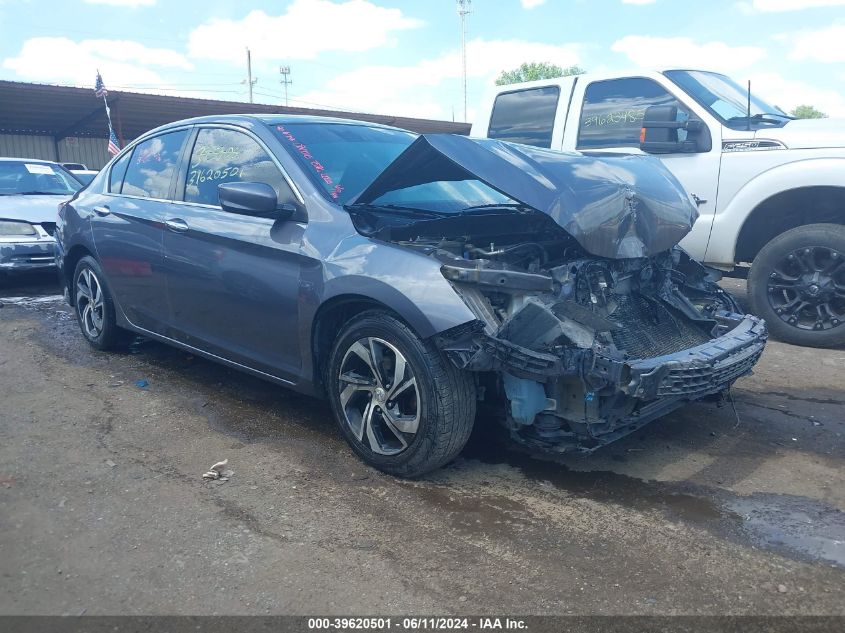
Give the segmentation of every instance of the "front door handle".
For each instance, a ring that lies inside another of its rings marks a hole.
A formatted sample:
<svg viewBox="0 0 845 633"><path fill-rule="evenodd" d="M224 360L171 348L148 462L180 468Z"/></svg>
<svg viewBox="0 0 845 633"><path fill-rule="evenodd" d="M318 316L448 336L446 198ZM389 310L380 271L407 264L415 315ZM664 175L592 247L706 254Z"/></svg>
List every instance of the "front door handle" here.
<svg viewBox="0 0 845 633"><path fill-rule="evenodd" d="M187 223L183 220L179 218L174 218L165 220L165 224L168 229L172 231L181 233L186 232L189 228Z"/></svg>
<svg viewBox="0 0 845 633"><path fill-rule="evenodd" d="M110 214L110 210L108 206L103 205L101 206L97 206L93 207L93 212L100 216L106 216Z"/></svg>

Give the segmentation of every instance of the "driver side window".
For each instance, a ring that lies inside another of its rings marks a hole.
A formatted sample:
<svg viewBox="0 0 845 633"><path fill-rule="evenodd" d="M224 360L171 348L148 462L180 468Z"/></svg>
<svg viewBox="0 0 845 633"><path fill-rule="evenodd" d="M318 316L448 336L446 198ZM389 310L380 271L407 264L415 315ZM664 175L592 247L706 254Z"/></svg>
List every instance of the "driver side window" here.
<svg viewBox="0 0 845 633"><path fill-rule="evenodd" d="M674 106L678 108L678 121L686 121L689 117L689 112L677 99L656 82L650 79L639 77L627 78L593 82L586 87L579 126L577 149L588 149L626 147L638 147L640 132L646 109L651 106L660 105ZM679 134L684 135L685 131L680 129Z"/></svg>
<svg viewBox="0 0 845 633"><path fill-rule="evenodd" d="M192 151L185 183L184 201L215 206L219 206L218 185L233 182L259 182L268 184L275 190L279 200L286 200L291 198L290 188L276 165L266 151L253 139L238 131L220 128L201 128L198 134Z"/></svg>

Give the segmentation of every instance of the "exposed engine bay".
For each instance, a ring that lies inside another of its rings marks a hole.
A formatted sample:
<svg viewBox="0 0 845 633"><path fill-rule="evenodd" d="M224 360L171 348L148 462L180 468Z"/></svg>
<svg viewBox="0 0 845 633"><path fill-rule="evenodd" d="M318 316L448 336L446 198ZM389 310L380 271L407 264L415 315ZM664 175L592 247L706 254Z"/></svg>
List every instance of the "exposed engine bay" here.
<svg viewBox="0 0 845 633"><path fill-rule="evenodd" d="M357 230L366 236L418 250L441 261L441 272L477 319L436 335L437 344L459 368L475 372L484 402L495 404L514 440L543 451L594 450L693 400L724 396L736 379L749 373L763 351L767 335L763 320L744 314L701 265L693 261L676 245L692 228L699 213L682 186L656 158L637 155L564 153L523 145L449 135L421 135L347 207Z"/></svg>
<svg viewBox="0 0 845 633"><path fill-rule="evenodd" d="M437 343L458 367L478 373L485 401L504 403L502 420L515 440L539 450L593 450L625 435L689 401L724 395L736 379L749 373L762 352L766 338L765 324L757 317L741 315L735 301L710 278L707 269L689 258L679 246L650 257L609 259L590 254L563 229L538 212L507 212L476 217L394 224L369 231L379 237L421 251L442 262L441 271L477 317L476 321L438 335Z"/></svg>

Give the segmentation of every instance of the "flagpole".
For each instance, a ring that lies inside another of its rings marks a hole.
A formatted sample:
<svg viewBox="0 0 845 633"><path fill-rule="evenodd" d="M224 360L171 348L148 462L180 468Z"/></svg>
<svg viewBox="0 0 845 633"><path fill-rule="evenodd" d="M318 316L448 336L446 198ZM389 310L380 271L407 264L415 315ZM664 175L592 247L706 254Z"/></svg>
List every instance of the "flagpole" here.
<svg viewBox="0 0 845 633"><path fill-rule="evenodd" d="M110 132L112 129L112 124L110 116L110 110L107 99L107 94L104 92L102 95L103 100L107 117ZM98 77L102 77L101 76L97 68L97 73Z"/></svg>

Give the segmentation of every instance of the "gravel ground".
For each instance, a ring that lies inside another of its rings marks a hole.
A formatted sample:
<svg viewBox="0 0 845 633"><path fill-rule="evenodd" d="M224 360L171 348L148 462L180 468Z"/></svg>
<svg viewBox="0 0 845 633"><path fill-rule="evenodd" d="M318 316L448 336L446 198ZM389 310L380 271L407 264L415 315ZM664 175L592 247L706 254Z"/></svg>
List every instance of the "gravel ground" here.
<svg viewBox="0 0 845 633"><path fill-rule="evenodd" d="M337 435L325 403L298 395L156 343L139 340L125 353L100 353L86 346L50 275L0 282L0 544L0 614L341 614L472 613L569 614L845 614L845 383L845 350L814 350L771 342L754 376L740 380L733 392L735 406L692 405L593 455L548 461L531 458L492 440L481 418L469 446L455 463L420 481L399 481L361 465ZM200 474L225 457L235 475L226 483L203 481ZM742 282L725 283L741 298Z"/></svg>

